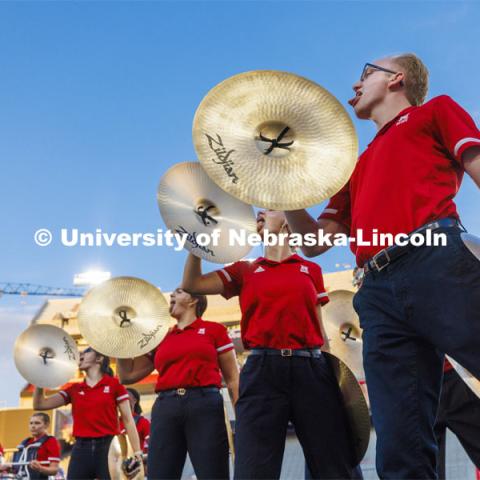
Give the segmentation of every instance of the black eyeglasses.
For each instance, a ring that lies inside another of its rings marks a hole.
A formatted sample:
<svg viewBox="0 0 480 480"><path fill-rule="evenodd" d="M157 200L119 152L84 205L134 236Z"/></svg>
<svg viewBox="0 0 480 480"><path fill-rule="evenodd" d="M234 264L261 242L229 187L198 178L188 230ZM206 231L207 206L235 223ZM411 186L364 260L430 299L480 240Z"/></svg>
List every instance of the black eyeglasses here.
<svg viewBox="0 0 480 480"><path fill-rule="evenodd" d="M360 81L364 81L367 75L371 73L373 73L368 70L371 69L388 73L395 74L399 73L374 64L368 63L366 63L363 69L360 79Z"/></svg>

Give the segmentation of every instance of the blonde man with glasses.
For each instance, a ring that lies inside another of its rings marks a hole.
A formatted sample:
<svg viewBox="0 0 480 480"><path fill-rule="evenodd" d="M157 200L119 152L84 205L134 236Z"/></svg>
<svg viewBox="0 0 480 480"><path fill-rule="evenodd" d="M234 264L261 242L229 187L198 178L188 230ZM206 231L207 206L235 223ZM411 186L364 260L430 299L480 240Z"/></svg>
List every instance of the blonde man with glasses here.
<svg viewBox="0 0 480 480"><path fill-rule="evenodd" d="M355 95L349 102L358 118L374 121L378 132L359 159L348 183L331 200L316 221L304 210L285 213L292 231L303 233L317 232L350 234L354 238L361 229L365 243L372 240L375 232L402 236L408 241L388 246L351 243L358 266L365 271L365 279L353 301L363 328L363 355L374 425L378 436L376 463L379 476L386 479L402 479L437 478L437 444L433 430L442 382L443 351L447 353L475 375L480 377L480 260L462 243L462 229L453 199L458 191L465 171L480 188L480 132L469 114L445 94L424 103L428 89L428 70L414 53L387 57L366 64L360 77L353 85ZM433 232L445 234L446 246L414 246L407 235L415 234L416 238L425 239ZM302 249L307 256L315 256L327 250L329 246L315 246Z"/></svg>

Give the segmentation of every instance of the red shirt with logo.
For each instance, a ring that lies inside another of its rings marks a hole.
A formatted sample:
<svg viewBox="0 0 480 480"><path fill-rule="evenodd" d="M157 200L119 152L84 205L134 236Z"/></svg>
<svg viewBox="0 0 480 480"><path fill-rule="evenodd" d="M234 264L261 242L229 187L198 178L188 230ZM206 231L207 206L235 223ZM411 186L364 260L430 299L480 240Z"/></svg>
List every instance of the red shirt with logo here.
<svg viewBox="0 0 480 480"><path fill-rule="evenodd" d="M125 387L121 384L117 378L105 374L98 383L92 387L88 386L85 380L83 382L73 384L65 390L58 392L65 398L65 404L72 403L73 431L74 437L100 437L110 435L116 435L120 432L117 409L118 404L129 399L128 393Z"/></svg>
<svg viewBox="0 0 480 480"><path fill-rule="evenodd" d="M361 155L349 181L331 200L319 218L333 219L347 227L352 237L358 239L358 229L363 229L363 241L371 241L374 229L380 233L409 233L429 222L446 217L459 218L453 199L458 191L463 177L462 153L471 146L480 146L480 133L473 120L463 109L448 96L439 96L420 106L412 106L402 111L382 128ZM385 246L361 246L358 241L350 244L360 266Z"/></svg>
<svg viewBox="0 0 480 480"><path fill-rule="evenodd" d="M176 325L169 331L163 340L152 353L155 367L158 372L158 377L155 392L178 388L186 388L212 386L221 387L221 375L218 360L218 356L233 349L233 344L227 333L227 329L221 324L204 320L197 318L193 323L180 330Z"/></svg>
<svg viewBox="0 0 480 480"><path fill-rule="evenodd" d="M148 450L148 443L150 431L150 421L146 418L141 415L133 414L134 422L135 420L136 427L139 437L141 447L145 454ZM120 419L120 434L126 434L126 430L122 420Z"/></svg>
<svg viewBox="0 0 480 480"><path fill-rule="evenodd" d="M242 342L245 348L255 348L296 349L320 347L324 343L318 320L317 305L328 303L328 295L324 287L322 272L319 265L294 254L283 261L278 262L261 257L253 262L241 261L232 264L217 272L224 285L223 297L228 298L238 295L242 314L241 325Z"/></svg>
<svg viewBox="0 0 480 480"><path fill-rule="evenodd" d="M60 446L56 438L51 435L37 450L36 460L40 462L44 461L53 462L60 462ZM31 437L28 441L26 445L27 446L40 440L43 437L35 438Z"/></svg>

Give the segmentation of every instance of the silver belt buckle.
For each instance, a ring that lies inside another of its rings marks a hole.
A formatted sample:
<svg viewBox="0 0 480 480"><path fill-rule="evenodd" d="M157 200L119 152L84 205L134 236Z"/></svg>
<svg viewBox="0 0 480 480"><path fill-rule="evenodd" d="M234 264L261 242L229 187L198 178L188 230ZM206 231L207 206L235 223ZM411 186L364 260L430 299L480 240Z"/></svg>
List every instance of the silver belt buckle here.
<svg viewBox="0 0 480 480"><path fill-rule="evenodd" d="M378 272L379 272L388 266L391 260L389 255L387 249L383 249L372 257L372 262ZM388 261L384 264L379 266L377 260L378 257L384 253Z"/></svg>
<svg viewBox="0 0 480 480"><path fill-rule="evenodd" d="M293 356L293 352L292 349L281 349L281 356L285 357L289 357Z"/></svg>
<svg viewBox="0 0 480 480"><path fill-rule="evenodd" d="M178 388L176 391L177 395L182 396L184 396L186 393L186 389L184 388Z"/></svg>

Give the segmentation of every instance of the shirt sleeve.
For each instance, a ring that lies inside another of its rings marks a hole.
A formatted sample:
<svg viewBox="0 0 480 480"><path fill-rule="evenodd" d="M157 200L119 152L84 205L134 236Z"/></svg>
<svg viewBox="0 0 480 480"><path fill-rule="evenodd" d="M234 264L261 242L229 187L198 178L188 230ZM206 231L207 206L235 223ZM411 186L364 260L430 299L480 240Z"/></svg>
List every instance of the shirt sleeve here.
<svg viewBox="0 0 480 480"><path fill-rule="evenodd" d="M245 261L239 261L227 266L222 269L216 271L222 281L224 286L224 290L222 296L227 299L239 295L243 285L243 272Z"/></svg>
<svg viewBox="0 0 480 480"><path fill-rule="evenodd" d="M234 345L231 339L228 335L228 332L225 326L220 324L214 324L214 342L217 353L219 355L234 349Z"/></svg>
<svg viewBox="0 0 480 480"><path fill-rule="evenodd" d="M76 384L73 384L68 387L59 391L58 393L64 398L65 405L72 403L72 400L76 386Z"/></svg>
<svg viewBox="0 0 480 480"><path fill-rule="evenodd" d="M150 422L144 417L142 417L140 421L139 419L139 424L137 425L140 439L140 446L145 453L147 449L148 451L148 442L150 431Z"/></svg>
<svg viewBox="0 0 480 480"><path fill-rule="evenodd" d="M450 154L458 163L462 164L462 154L469 148L475 146L480 147L480 132L471 116L459 105L452 99L448 96L445 95L437 97L434 110L435 128L441 142Z"/></svg>
<svg viewBox="0 0 480 480"><path fill-rule="evenodd" d="M60 445L55 437L51 436L43 444L39 449L37 456L37 460L41 461L56 462L60 462L61 458L60 457Z"/></svg>
<svg viewBox="0 0 480 480"><path fill-rule="evenodd" d="M351 225L351 209L350 186L350 182L346 182L348 183L336 194L331 198L327 206L317 219L328 219L333 220L343 225L350 231Z"/></svg>
<svg viewBox="0 0 480 480"><path fill-rule="evenodd" d="M323 276L321 268L318 264L313 264L315 268L312 268L312 277L315 287L317 294L317 305L322 305L322 306L326 305L329 301L329 297L324 285Z"/></svg>
<svg viewBox="0 0 480 480"><path fill-rule="evenodd" d="M127 391L124 385L123 385L116 379L115 393L115 397L117 404L129 399L129 396Z"/></svg>

